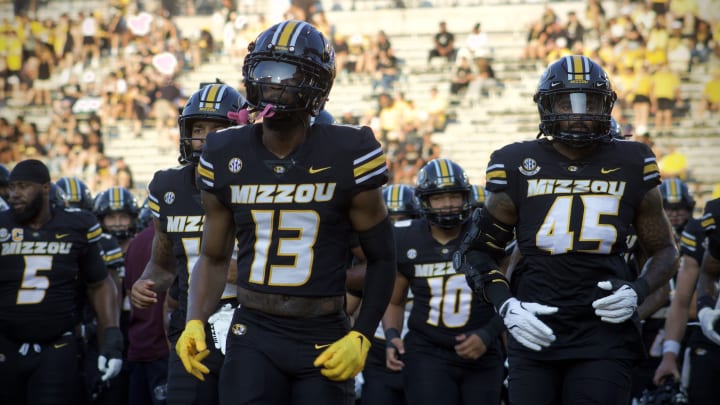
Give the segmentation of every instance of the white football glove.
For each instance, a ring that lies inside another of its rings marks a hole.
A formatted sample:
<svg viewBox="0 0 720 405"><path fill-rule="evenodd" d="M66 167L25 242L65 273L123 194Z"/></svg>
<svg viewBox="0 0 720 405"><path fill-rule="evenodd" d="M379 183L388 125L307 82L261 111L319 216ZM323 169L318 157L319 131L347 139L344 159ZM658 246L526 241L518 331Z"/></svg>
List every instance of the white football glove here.
<svg viewBox="0 0 720 405"><path fill-rule="evenodd" d="M638 296L636 292L630 285L626 284L615 283L609 281L602 281L597 283L597 287L603 290L609 291L613 291L611 295L593 301L592 305L595 309L595 313L602 321L616 324L624 322L630 318L638 307Z"/></svg>
<svg viewBox="0 0 720 405"><path fill-rule="evenodd" d="M217 311L209 317L208 322L210 326L212 337L216 348L220 350L222 354L225 354L227 336L233 317L235 308L230 304L225 304Z"/></svg>
<svg viewBox="0 0 720 405"><path fill-rule="evenodd" d="M98 369L101 373L101 380L104 382L118 375L122 368L122 359L115 358L111 358L108 360L105 356L101 355L98 358Z"/></svg>
<svg viewBox="0 0 720 405"><path fill-rule="evenodd" d="M505 325L514 338L524 346L535 351L539 351L544 347L548 347L555 339L554 332L546 324L536 317L536 315L547 315L556 313L559 308L534 303L522 302L514 298L510 298L501 305L499 313L502 317Z"/></svg>
<svg viewBox="0 0 720 405"><path fill-rule="evenodd" d="M708 307L703 307L698 313L698 319L700 323L702 331L705 336L716 344L720 345L720 335L715 330L714 326L717 320L720 319L720 309L715 309Z"/></svg>

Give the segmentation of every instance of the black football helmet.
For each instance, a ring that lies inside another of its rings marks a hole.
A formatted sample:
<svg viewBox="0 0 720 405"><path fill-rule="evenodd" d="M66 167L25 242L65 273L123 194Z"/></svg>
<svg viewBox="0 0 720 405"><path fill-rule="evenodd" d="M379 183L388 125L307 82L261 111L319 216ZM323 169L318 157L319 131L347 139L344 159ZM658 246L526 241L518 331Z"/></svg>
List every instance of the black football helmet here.
<svg viewBox="0 0 720 405"><path fill-rule="evenodd" d="M431 223L444 228L451 228L460 224L470 217L472 211L471 186L464 170L456 163L448 159L441 158L432 160L424 165L418 172L415 192L420 203L422 215ZM463 194L463 205L456 210L450 211L433 209L430 204L429 197L434 194L447 193L450 192L458 192Z"/></svg>
<svg viewBox="0 0 720 405"><path fill-rule="evenodd" d="M661 385L653 389L645 389L639 401L639 405L685 405L689 403L687 392L680 384L672 378L666 376Z"/></svg>
<svg viewBox="0 0 720 405"><path fill-rule="evenodd" d="M611 112L617 97L607 74L599 65L586 56L578 55L571 55L563 57L549 66L542 75L533 99L537 105L541 121L539 136L543 135L551 137L572 147L583 147L598 142L605 142L610 139L611 121ZM592 122L591 127L587 126L586 122Z"/></svg>
<svg viewBox="0 0 720 405"><path fill-rule="evenodd" d="M81 180L77 177L73 176L74 177L60 177L55 183L65 194L68 207L73 208L86 209L84 210L93 211L93 199L89 187Z"/></svg>
<svg viewBox="0 0 720 405"><path fill-rule="evenodd" d="M482 208L484 205L487 198L487 192L484 187L473 184L471 187L471 203L474 208Z"/></svg>
<svg viewBox="0 0 720 405"><path fill-rule="evenodd" d="M621 125L614 119L616 118L611 118L610 130L610 134L611 138L619 140L624 140L625 138Z"/></svg>
<svg viewBox="0 0 720 405"><path fill-rule="evenodd" d="M684 208L692 212L695 207L696 202L690 194L688 186L681 180L677 178L667 178L669 179L664 179L659 188L662 195L664 208L669 209L677 209Z"/></svg>
<svg viewBox="0 0 720 405"><path fill-rule="evenodd" d="M140 207L138 214L137 221L137 233L143 230L147 227L151 225L153 221L153 215L152 211L149 206L149 199L146 197L143 203Z"/></svg>
<svg viewBox="0 0 720 405"><path fill-rule="evenodd" d="M314 27L308 23L296 20L287 20L274 25L261 33L249 46L249 52L244 60L243 73L248 103L252 111L261 111L270 108L276 112L307 112L316 117L324 107L333 84L336 70L334 50L326 37Z"/></svg>
<svg viewBox="0 0 720 405"><path fill-rule="evenodd" d="M0 164L0 198L7 200L8 196L7 188L9 183L10 172L5 165Z"/></svg>
<svg viewBox="0 0 720 405"><path fill-rule="evenodd" d="M131 222L128 229L120 230L112 230L103 228L106 232L111 234L122 241L130 238L135 235L137 228L137 218L139 213L139 209L136 198L127 188L121 187L112 187L97 194L94 201L93 207L93 211L97 218L102 223L105 216L111 213L121 212L129 214L131 218Z"/></svg>
<svg viewBox="0 0 720 405"><path fill-rule="evenodd" d="M50 182L49 200L52 207L60 207L65 208L69 207L67 196L63 190L55 183Z"/></svg>
<svg viewBox="0 0 720 405"><path fill-rule="evenodd" d="M228 127L247 123L247 116L244 110L246 103L244 98L235 88L220 82L204 85L189 98L179 115L178 122L180 134L180 155L179 160L181 164L191 163L197 164L202 150L194 150L192 145L193 135L193 124L197 121L212 121Z"/></svg>
<svg viewBox="0 0 720 405"><path fill-rule="evenodd" d="M401 215L407 218L418 218L420 215L420 207L416 197L414 188L410 186L401 184L394 184L390 185L386 185L382 190L384 201L390 215Z"/></svg>

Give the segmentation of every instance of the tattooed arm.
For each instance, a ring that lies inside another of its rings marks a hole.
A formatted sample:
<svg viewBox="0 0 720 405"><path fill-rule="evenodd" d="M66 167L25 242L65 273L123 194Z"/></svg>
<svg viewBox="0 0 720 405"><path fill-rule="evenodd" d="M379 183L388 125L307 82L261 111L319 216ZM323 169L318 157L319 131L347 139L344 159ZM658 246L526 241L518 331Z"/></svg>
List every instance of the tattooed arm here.
<svg viewBox="0 0 720 405"><path fill-rule="evenodd" d="M177 272L176 268L177 261L172 251L172 241L162 229L159 220L153 219L155 230L153 240L152 255L141 277L133 284L130 296L132 305L138 308L145 308L157 302L157 293L165 291L169 288L176 276Z"/></svg>
<svg viewBox="0 0 720 405"><path fill-rule="evenodd" d="M646 253L648 257L644 265L639 278L644 280L647 284L650 292L655 291L667 283L677 270L679 253L675 243L672 228L663 210L662 197L657 187L647 192L638 209L634 224L640 245Z"/></svg>

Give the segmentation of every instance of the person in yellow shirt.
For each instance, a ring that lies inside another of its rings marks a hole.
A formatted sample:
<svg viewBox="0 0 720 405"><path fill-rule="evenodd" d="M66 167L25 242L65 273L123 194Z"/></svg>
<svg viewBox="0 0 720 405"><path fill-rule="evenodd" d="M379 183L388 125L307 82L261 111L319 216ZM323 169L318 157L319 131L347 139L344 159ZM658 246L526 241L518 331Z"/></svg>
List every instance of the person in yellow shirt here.
<svg viewBox="0 0 720 405"><path fill-rule="evenodd" d="M650 93L652 86L652 77L643 63L637 63L634 70L635 73L633 83L629 90L632 100L634 120L633 124L634 128L639 128L643 127L647 128L649 122L650 108Z"/></svg>
<svg viewBox="0 0 720 405"><path fill-rule="evenodd" d="M677 150L675 145L668 145L667 153L662 156L658 161L658 165L661 177L665 179L670 178L678 178L681 180L686 181L688 176L688 164L687 157L681 152Z"/></svg>
<svg viewBox="0 0 720 405"><path fill-rule="evenodd" d="M659 65L665 63L667 60L667 50L670 34L666 24L664 15L657 15L656 17L654 26L650 29L647 40L646 45L647 50L646 55L646 61L651 65Z"/></svg>
<svg viewBox="0 0 720 405"><path fill-rule="evenodd" d="M651 111L654 115L655 130L660 134L670 134L672 127L672 113L675 106L682 107L683 103L680 90L680 79L678 75L670 69L668 63L663 63L656 72L652 75L651 100Z"/></svg>
<svg viewBox="0 0 720 405"><path fill-rule="evenodd" d="M705 84L701 99L697 106L697 121L705 120L707 111L714 113L720 111L720 67L716 67L713 71L711 79L707 82Z"/></svg>

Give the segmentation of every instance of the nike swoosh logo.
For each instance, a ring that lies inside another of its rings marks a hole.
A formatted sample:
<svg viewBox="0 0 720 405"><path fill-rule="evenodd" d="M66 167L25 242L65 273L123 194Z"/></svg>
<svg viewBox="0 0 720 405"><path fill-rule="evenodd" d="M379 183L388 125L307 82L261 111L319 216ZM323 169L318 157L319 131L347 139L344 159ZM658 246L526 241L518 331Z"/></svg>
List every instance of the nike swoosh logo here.
<svg viewBox="0 0 720 405"><path fill-rule="evenodd" d="M56 239L61 239L66 237L70 235L68 234L56 234Z"/></svg>
<svg viewBox="0 0 720 405"><path fill-rule="evenodd" d="M620 170L621 168L617 167L619 168L615 168L609 169L601 168L601 174L607 174Z"/></svg>
<svg viewBox="0 0 720 405"><path fill-rule="evenodd" d="M315 344L314 346L316 350L319 350L330 346L330 344L325 344L319 345L321 344Z"/></svg>
<svg viewBox="0 0 720 405"><path fill-rule="evenodd" d="M59 344L55 344L52 346L56 349L59 349L68 345L68 343L61 343Z"/></svg>
<svg viewBox="0 0 720 405"><path fill-rule="evenodd" d="M331 168L330 166L316 169L311 166L308 170L310 174L316 174L327 170Z"/></svg>

